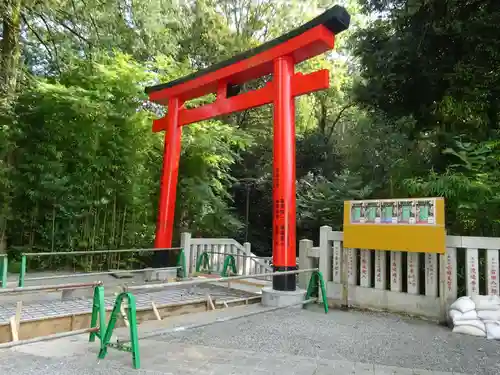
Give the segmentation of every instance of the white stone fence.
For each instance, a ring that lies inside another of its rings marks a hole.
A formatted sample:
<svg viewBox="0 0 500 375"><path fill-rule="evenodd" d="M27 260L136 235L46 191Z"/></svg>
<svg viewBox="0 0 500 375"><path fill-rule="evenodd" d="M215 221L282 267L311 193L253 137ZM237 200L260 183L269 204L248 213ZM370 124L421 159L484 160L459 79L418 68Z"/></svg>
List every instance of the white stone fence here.
<svg viewBox="0 0 500 375"><path fill-rule="evenodd" d="M453 236L446 236L446 254L434 254L406 253L394 251L377 251L366 249L343 249L343 232L334 231L328 225L320 228L320 245L314 248L311 240L301 240L299 248L299 267L304 268L319 267L327 284L327 296L332 304L347 305L363 308L400 312L444 320L448 306L457 298L457 286L458 272L457 255L463 257L461 264L465 264L465 274L459 279L464 281L463 293L470 295L499 293L498 282L500 238ZM306 287L306 278L300 280L301 287Z"/></svg>
<svg viewBox="0 0 500 375"><path fill-rule="evenodd" d="M190 233L181 233L181 246L184 250L186 258L186 266L189 274L195 273L196 265L198 259L204 251L209 255L209 261L213 272L221 273L225 257L228 255L233 255L235 259L238 272L241 275L247 275L267 273L272 273L273 270L269 263L268 258L259 257L251 252L251 244L247 242L242 245L234 239L226 238L192 238Z"/></svg>

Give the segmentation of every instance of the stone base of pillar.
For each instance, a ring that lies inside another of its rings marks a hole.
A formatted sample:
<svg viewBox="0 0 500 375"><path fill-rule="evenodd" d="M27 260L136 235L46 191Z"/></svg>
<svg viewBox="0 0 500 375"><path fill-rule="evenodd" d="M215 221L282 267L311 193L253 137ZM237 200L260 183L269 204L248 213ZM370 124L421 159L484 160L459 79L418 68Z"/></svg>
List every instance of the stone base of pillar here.
<svg viewBox="0 0 500 375"><path fill-rule="evenodd" d="M272 289L272 287L266 287L262 289L262 297L261 302L263 306L270 307L281 307L299 303L305 300L306 291L298 288L294 291L281 291ZM295 306L300 309L302 305Z"/></svg>

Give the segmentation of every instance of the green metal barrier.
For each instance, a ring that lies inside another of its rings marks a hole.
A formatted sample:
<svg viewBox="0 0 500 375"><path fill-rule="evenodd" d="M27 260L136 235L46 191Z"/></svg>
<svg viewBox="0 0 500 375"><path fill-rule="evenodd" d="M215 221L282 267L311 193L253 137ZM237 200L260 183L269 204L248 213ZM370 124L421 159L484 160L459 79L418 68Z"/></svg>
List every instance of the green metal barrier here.
<svg viewBox="0 0 500 375"><path fill-rule="evenodd" d="M93 328L97 327L100 329L96 332L91 332L89 336L89 342L94 342L96 337L100 339L102 349L102 340L106 327L106 313L104 295L104 286L96 286L94 289L93 302L92 306L91 323L90 327Z"/></svg>
<svg viewBox="0 0 500 375"><path fill-rule="evenodd" d="M8 258L7 254L0 254L0 279L2 289L7 287L8 262Z"/></svg>
<svg viewBox="0 0 500 375"><path fill-rule="evenodd" d="M27 259L26 255L22 255L21 258L21 264L19 274L18 287L24 287L24 282L26 271L27 263Z"/></svg>
<svg viewBox="0 0 500 375"><path fill-rule="evenodd" d="M328 313L328 306L326 288L323 276L321 272L317 271L313 271L309 282L305 299L307 300L314 297L319 297L319 290L321 287L321 292L322 302L324 309L325 313Z"/></svg>
<svg viewBox="0 0 500 375"><path fill-rule="evenodd" d="M235 257L232 255L227 255L224 260L223 267L221 273L221 277L228 277L227 269L230 267L231 268L231 272L233 275L237 275L238 273L236 265Z"/></svg>
<svg viewBox="0 0 500 375"><path fill-rule="evenodd" d="M132 353L132 363L134 369L140 369L140 360L139 339L137 327L136 304L135 297L129 292L124 292L117 296L111 315L104 334L101 338L101 348L98 357L100 359L105 359L109 348L113 348L122 351ZM321 287L322 303L326 314L328 311L327 297L325 283L321 272L313 270L308 286L304 303L313 302L318 294ZM110 343L117 320L120 315L120 308L124 298L127 298L128 302L127 316L129 323L129 327L130 339L120 342L118 339L116 343ZM234 257L229 255L226 259L225 264L225 269L230 266L235 271ZM225 321L218 319L210 323L195 324L185 328L194 328ZM257 314L259 312L250 312L250 313L235 317L229 317L225 320L231 320ZM159 333L154 331L151 335L142 338L153 337ZM91 318L95 325L94 311ZM282 307L273 308L271 309L276 310ZM93 337L91 333L91 342ZM261 312L269 312L265 310Z"/></svg>
<svg viewBox="0 0 500 375"><path fill-rule="evenodd" d="M212 271L210 263L210 258L208 252L205 252L201 253L197 260L196 265L196 273L200 273L203 270L204 273L206 273L210 274Z"/></svg>
<svg viewBox="0 0 500 375"><path fill-rule="evenodd" d="M100 359L105 359L109 347L116 349L120 351L129 352L132 354L132 361L134 369L140 369L140 356L138 338L137 327L136 304L135 298L131 293L125 292L118 295L115 302L105 333L101 342L101 348L98 357ZM110 343L111 338L116 325L117 320L120 314L120 308L124 297L128 300L127 318L129 322L130 336L130 345L122 344L117 341L117 343Z"/></svg>
<svg viewBox="0 0 500 375"><path fill-rule="evenodd" d="M178 256L177 262L177 266L179 267L177 271L177 277L180 278L186 278L188 277L186 265L186 259L184 249L181 249Z"/></svg>

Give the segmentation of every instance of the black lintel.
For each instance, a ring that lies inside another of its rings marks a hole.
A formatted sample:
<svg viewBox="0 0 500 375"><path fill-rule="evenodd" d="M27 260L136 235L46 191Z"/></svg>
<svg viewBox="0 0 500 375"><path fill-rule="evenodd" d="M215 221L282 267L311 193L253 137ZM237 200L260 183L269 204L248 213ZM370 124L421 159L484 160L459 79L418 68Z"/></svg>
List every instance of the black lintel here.
<svg viewBox="0 0 500 375"><path fill-rule="evenodd" d="M204 75L218 70L234 64L240 61L251 57L272 48L289 40L319 25L323 25L335 34L337 34L349 28L350 20L350 15L344 7L335 5L324 13L303 25L275 39L261 45L255 48L213 65L209 68L203 69L178 79L162 84L146 87L145 91L147 94L176 86Z"/></svg>

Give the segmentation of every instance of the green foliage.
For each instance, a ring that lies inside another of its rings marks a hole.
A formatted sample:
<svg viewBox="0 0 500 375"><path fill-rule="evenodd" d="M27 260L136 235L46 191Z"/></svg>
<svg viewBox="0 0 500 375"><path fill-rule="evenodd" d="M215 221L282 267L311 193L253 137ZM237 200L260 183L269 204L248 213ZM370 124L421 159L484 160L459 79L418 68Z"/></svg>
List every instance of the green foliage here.
<svg viewBox="0 0 500 375"><path fill-rule="evenodd" d="M498 208L498 134L500 127L498 97L500 57L498 50L500 10L496 2L420 0L408 2L401 0L388 1L360 0L361 7L366 13L377 12L384 15L369 23L367 27L356 31L350 42L359 63L360 79L355 85L354 92L357 102L368 110L368 118L373 125L359 123L355 132L361 133L373 126L379 127L378 136L369 139L378 146L366 148L369 155L362 156L356 165L384 165L382 174L374 176L380 186L378 196L442 196L446 198L447 226L449 234L498 236L497 212ZM376 159L380 149L387 160L385 164Z"/></svg>
<svg viewBox="0 0 500 375"><path fill-rule="evenodd" d="M500 183L500 142L496 140L482 142L478 144L456 140L456 149L446 149L442 153L455 156L456 163L450 165L446 172L439 174L433 171L428 176L409 179L405 181L410 193L414 194L418 193L430 196L444 196L447 200L447 220L450 230L473 235L499 235L500 223L497 217L497 213L500 208L500 194L498 190Z"/></svg>
<svg viewBox="0 0 500 375"><path fill-rule="evenodd" d="M163 109L147 101L143 87L179 78L278 36L318 14L330 3L320 0L278 2L271 0L219 0L122 2L80 1L10 2L20 11L0 14L3 22L13 27L15 38L1 38L2 44L0 86L0 234L8 240L11 256L24 249L61 250L152 246L154 236L163 150L163 135L151 133L152 119L163 115ZM498 217L500 183L498 138L500 102L499 11L496 2L421 0L412 1L348 0L341 2L352 11L352 28L336 38L336 52L302 63L296 70L306 73L329 68L332 88L296 99L298 236L316 237L319 226L327 224L341 229L343 201L348 199L417 196L445 196L448 228L451 234L499 235ZM176 215L176 235L187 229L197 235L248 238L257 253L270 254L272 227L272 106L268 106L185 127L183 132ZM262 87L270 76L245 84L243 91ZM185 104L193 108L214 99L211 95ZM77 267L102 266L85 258ZM56 267L67 264L60 260L37 266Z"/></svg>
<svg viewBox="0 0 500 375"><path fill-rule="evenodd" d="M342 229L341 224L343 221L343 206L345 200L367 198L372 192L372 188L364 183L360 177L356 175L351 175L347 170L341 174L332 176L331 181L322 176L316 176L311 173L307 175L299 181L298 186L297 209L299 213L299 222L301 227L306 233L316 229L325 223L331 223L337 231ZM310 237L318 235L315 233L308 233Z"/></svg>

